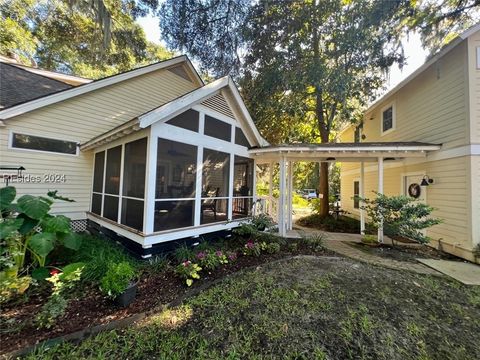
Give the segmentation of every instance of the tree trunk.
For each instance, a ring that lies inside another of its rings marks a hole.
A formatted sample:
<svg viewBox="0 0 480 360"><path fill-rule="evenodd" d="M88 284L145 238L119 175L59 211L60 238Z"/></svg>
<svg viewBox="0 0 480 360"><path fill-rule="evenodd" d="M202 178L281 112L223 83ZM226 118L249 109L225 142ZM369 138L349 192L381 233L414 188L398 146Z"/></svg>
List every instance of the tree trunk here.
<svg viewBox="0 0 480 360"><path fill-rule="evenodd" d="M321 194L324 196L320 200L320 211L319 215L322 217L328 216L329 212L329 178L328 169L329 165L328 162L320 162L320 169L319 190L319 194Z"/></svg>

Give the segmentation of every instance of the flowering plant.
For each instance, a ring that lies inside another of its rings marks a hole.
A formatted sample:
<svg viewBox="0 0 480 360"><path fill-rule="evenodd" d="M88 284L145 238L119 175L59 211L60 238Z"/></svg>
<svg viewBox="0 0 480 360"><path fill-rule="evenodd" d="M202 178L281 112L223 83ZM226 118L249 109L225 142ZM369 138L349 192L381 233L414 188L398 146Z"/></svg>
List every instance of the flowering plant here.
<svg viewBox="0 0 480 360"><path fill-rule="evenodd" d="M257 242L253 242L252 240L249 240L244 246L243 254L247 256L260 256L262 249L261 244Z"/></svg>
<svg viewBox="0 0 480 360"><path fill-rule="evenodd" d="M199 265L190 261L184 261L177 266L175 270L176 274L185 279L186 281L187 286L191 286L193 283L194 279L200 279L200 277L199 273L202 269Z"/></svg>

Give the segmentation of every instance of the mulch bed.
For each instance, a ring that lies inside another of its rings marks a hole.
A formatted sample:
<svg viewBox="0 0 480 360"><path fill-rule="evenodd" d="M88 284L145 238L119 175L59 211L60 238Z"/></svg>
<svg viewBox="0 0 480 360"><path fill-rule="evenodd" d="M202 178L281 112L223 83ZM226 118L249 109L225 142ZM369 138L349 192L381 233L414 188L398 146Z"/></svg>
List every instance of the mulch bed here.
<svg viewBox="0 0 480 360"><path fill-rule="evenodd" d="M385 244L381 244L377 246L371 246L363 243L347 242L349 245L373 255L385 258L401 261L411 262L415 263L417 258L427 259L450 260L462 260L452 255L436 249L426 245L422 246L409 246L401 245L393 246Z"/></svg>
<svg viewBox="0 0 480 360"><path fill-rule="evenodd" d="M284 251L274 254L262 254L258 257L248 256L240 256L234 263L228 264L209 273L202 273L201 279L188 288L183 281L170 270L145 275L140 280L135 300L128 308L119 308L114 306L111 301L104 297L96 287L83 288L78 296L70 300L68 308L64 316L58 319L54 327L47 329L37 329L32 321L48 298L48 293L47 289L31 295L26 303L7 304L2 307L0 317L1 332L0 353L4 354L19 349L34 345L45 340L72 333L87 328L117 320L124 319L136 314L151 310L163 304L167 304L183 296L191 289L246 268L253 267L289 256L300 255L309 255L330 256L334 253L327 250L315 251L298 243L297 251Z"/></svg>

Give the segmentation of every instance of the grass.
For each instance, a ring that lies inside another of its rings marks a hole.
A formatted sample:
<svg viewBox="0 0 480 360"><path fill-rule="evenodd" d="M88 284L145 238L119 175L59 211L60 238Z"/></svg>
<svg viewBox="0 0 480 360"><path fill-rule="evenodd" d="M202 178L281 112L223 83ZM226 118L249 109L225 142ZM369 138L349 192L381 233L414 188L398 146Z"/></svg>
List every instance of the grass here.
<svg viewBox="0 0 480 360"><path fill-rule="evenodd" d="M257 269L244 271L226 279L221 283L187 300L180 306L162 311L134 327L102 333L79 344L64 343L49 349L41 349L30 355L28 359L66 359L71 358L94 359L248 359L407 359L467 359L480 358L480 350L477 337L480 330L480 307L478 303L479 290L445 280L380 268L345 260L308 257L302 257L269 264Z"/></svg>

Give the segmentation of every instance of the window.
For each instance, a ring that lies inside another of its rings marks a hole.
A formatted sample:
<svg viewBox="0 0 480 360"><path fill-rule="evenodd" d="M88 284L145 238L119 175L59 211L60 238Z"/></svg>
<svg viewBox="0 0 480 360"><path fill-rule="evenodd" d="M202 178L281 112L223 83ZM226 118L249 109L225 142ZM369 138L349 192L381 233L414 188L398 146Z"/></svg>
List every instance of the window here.
<svg viewBox="0 0 480 360"><path fill-rule="evenodd" d="M228 220L228 202L230 178L230 154L208 149L204 149L203 154L202 194L201 214L200 223L204 224Z"/></svg>
<svg viewBox="0 0 480 360"><path fill-rule="evenodd" d="M230 142L231 140L231 125L207 115L205 115L205 125L204 134L215 138Z"/></svg>
<svg viewBox="0 0 480 360"><path fill-rule="evenodd" d="M124 160L123 175L123 180L121 171L122 151L122 145L111 148L95 154L95 158L94 171L91 212L116 222L130 227L142 232L143 228L146 164L147 138L143 138L138 140L127 143L123 146L123 156ZM124 182L121 190L120 186L120 182Z"/></svg>
<svg viewBox="0 0 480 360"><path fill-rule="evenodd" d="M158 138L157 160L156 193L154 224L154 231L159 231L186 227L194 225L196 177L197 151L198 147L174 141Z"/></svg>
<svg viewBox="0 0 480 360"><path fill-rule="evenodd" d="M359 181L354 181L353 186L354 184L354 197L353 199L354 203L354 207L355 209L359 209L359 194L360 196L359 189Z"/></svg>
<svg viewBox="0 0 480 360"><path fill-rule="evenodd" d="M91 212L101 216L102 208L103 181L104 175L105 151L95 153L94 173L92 195L92 199Z"/></svg>
<svg viewBox="0 0 480 360"><path fill-rule="evenodd" d="M476 68L477 70L480 69L480 47L476 47Z"/></svg>
<svg viewBox="0 0 480 360"><path fill-rule="evenodd" d="M166 122L168 124L196 132L200 131L199 130L199 114L197 111L193 110L187 110L187 111L177 116Z"/></svg>
<svg viewBox="0 0 480 360"><path fill-rule="evenodd" d="M125 144L123 190L123 196L139 198L143 199L145 190L146 162L147 138L143 138L138 140Z"/></svg>
<svg viewBox="0 0 480 360"><path fill-rule="evenodd" d="M234 178L233 184L234 188L233 195L233 218L240 218L248 216L251 214L251 210L253 203L254 161L251 159L239 156L235 156L234 165Z"/></svg>
<svg viewBox="0 0 480 360"><path fill-rule="evenodd" d="M235 144L247 147L250 147L250 145L244 133L240 127L236 127L235 130Z"/></svg>
<svg viewBox="0 0 480 360"><path fill-rule="evenodd" d="M122 146L118 146L107 150L106 176L105 179L105 193L119 195L120 179L121 158Z"/></svg>
<svg viewBox="0 0 480 360"><path fill-rule="evenodd" d="M394 109L393 105L391 105L383 110L382 113L382 132L385 133L385 132L394 128Z"/></svg>
<svg viewBox="0 0 480 360"><path fill-rule="evenodd" d="M36 136L14 133L13 132L12 141L12 147L16 148L50 152L66 154L75 155L77 154L77 143L75 142L54 139Z"/></svg>

